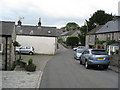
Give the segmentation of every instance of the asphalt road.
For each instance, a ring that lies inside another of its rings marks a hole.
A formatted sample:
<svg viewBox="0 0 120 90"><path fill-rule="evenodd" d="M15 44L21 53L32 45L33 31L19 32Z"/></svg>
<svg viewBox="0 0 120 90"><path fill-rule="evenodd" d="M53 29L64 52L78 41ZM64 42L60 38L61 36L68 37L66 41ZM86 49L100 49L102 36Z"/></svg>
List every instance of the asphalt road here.
<svg viewBox="0 0 120 90"><path fill-rule="evenodd" d="M40 88L118 88L118 73L116 73L110 70L91 69L85 69L85 67L84 66L79 64L79 62L74 59L73 56L73 51L69 49L60 48L60 49L56 56L53 57L52 60L48 61L48 62L45 67L44 70L41 82Z"/></svg>

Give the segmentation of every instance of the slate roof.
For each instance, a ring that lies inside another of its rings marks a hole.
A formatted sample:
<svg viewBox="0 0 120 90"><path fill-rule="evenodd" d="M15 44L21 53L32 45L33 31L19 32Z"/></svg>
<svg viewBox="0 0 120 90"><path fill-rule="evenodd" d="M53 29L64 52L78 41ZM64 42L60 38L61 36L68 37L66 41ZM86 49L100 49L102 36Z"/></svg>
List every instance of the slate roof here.
<svg viewBox="0 0 120 90"><path fill-rule="evenodd" d="M113 20L106 23L100 30L96 32L97 34L102 33L116 32L119 32L120 30L119 26L120 28L120 17L115 17L117 18Z"/></svg>
<svg viewBox="0 0 120 90"><path fill-rule="evenodd" d="M58 36L58 33L56 27L52 27L38 26L33 26L21 25L23 26L16 25L16 34L19 35L23 35L36 36L43 36L56 37Z"/></svg>
<svg viewBox="0 0 120 90"><path fill-rule="evenodd" d="M74 32L75 34L76 30L71 30L73 31L67 31L61 34L61 36L71 36Z"/></svg>
<svg viewBox="0 0 120 90"><path fill-rule="evenodd" d="M0 21L0 35L5 36L12 36L13 30L14 30L15 22L2 21Z"/></svg>
<svg viewBox="0 0 120 90"><path fill-rule="evenodd" d="M98 26L87 33L87 35L92 35L96 34L96 33L99 29L103 27L103 25L100 25Z"/></svg>

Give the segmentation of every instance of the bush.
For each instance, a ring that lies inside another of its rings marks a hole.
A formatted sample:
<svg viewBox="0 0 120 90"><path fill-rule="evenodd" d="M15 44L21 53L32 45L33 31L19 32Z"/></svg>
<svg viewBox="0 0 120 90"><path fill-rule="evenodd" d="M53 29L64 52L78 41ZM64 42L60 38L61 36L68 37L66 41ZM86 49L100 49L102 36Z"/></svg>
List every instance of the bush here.
<svg viewBox="0 0 120 90"><path fill-rule="evenodd" d="M84 46L85 46L85 36L83 35L79 35L81 45Z"/></svg>
<svg viewBox="0 0 120 90"><path fill-rule="evenodd" d="M110 45L116 42L115 40L108 40L106 41L107 45Z"/></svg>
<svg viewBox="0 0 120 90"><path fill-rule="evenodd" d="M25 68L26 71L28 71L32 72L36 70L36 66L37 65L33 64L33 60L31 58L28 60L28 64Z"/></svg>
<svg viewBox="0 0 120 90"><path fill-rule="evenodd" d="M110 50L110 54L113 55L114 55L115 52L111 51Z"/></svg>
<svg viewBox="0 0 120 90"><path fill-rule="evenodd" d="M62 39L58 39L58 42L61 43L67 43Z"/></svg>
<svg viewBox="0 0 120 90"><path fill-rule="evenodd" d="M116 49L115 54L119 54L119 50L117 50Z"/></svg>
<svg viewBox="0 0 120 90"><path fill-rule="evenodd" d="M19 46L17 47L21 46L17 41L14 41L13 44L13 46Z"/></svg>
<svg viewBox="0 0 120 90"><path fill-rule="evenodd" d="M106 42L105 40L96 40L95 43L98 44L102 44Z"/></svg>
<svg viewBox="0 0 120 90"><path fill-rule="evenodd" d="M76 36L71 36L67 37L67 38L66 42L67 46L73 46L71 47L76 46L79 44L79 38Z"/></svg>
<svg viewBox="0 0 120 90"><path fill-rule="evenodd" d="M33 64L33 60L30 58L28 61L28 65L32 65Z"/></svg>

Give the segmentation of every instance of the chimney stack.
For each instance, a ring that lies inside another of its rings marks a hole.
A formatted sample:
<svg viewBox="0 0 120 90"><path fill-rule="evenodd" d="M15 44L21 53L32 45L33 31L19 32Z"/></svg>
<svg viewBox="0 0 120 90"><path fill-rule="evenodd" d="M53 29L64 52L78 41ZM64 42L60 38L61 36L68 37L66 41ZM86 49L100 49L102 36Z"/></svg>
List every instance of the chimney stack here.
<svg viewBox="0 0 120 90"><path fill-rule="evenodd" d="M39 18L38 26L41 26L41 18Z"/></svg>
<svg viewBox="0 0 120 90"><path fill-rule="evenodd" d="M22 22L21 23L21 18L19 16L18 25L21 26Z"/></svg>

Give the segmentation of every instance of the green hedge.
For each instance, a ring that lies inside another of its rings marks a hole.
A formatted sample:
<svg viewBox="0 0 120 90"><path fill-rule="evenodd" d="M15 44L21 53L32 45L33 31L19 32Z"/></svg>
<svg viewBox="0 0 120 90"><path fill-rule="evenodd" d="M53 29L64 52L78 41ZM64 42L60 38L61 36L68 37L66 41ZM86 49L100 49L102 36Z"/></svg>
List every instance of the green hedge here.
<svg viewBox="0 0 120 90"><path fill-rule="evenodd" d="M105 40L107 41L103 40L96 40L95 43L98 44L102 44L106 42L108 46L109 45L112 44L116 42L115 40Z"/></svg>
<svg viewBox="0 0 120 90"><path fill-rule="evenodd" d="M79 43L79 38L76 36L69 36L68 38L67 36L66 45L69 46L77 46Z"/></svg>

